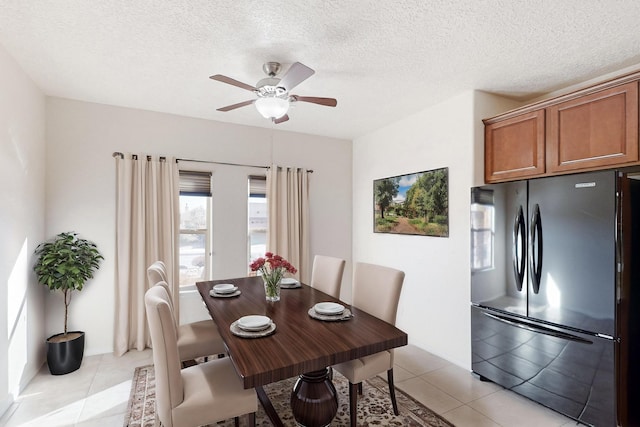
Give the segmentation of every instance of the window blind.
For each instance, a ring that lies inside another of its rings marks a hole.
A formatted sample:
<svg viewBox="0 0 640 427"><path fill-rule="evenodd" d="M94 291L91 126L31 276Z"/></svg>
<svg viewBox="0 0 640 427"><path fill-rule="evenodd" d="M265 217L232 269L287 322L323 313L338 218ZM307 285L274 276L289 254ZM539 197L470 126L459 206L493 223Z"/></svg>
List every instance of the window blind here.
<svg viewBox="0 0 640 427"><path fill-rule="evenodd" d="M493 190L477 188L473 188L471 194L471 203L473 204L494 205L494 195Z"/></svg>
<svg viewBox="0 0 640 427"><path fill-rule="evenodd" d="M179 170L179 189L180 195L195 196L205 196L212 197L211 182L211 172L191 171Z"/></svg>
<svg viewBox="0 0 640 427"><path fill-rule="evenodd" d="M266 176L253 176L253 175L249 177L249 197L266 197Z"/></svg>

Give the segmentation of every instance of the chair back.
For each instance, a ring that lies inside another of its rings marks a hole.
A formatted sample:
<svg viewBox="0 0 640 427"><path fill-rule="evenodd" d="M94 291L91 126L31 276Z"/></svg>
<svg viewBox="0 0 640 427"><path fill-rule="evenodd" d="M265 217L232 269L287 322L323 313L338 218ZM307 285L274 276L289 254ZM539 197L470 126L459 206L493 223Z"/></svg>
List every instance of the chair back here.
<svg viewBox="0 0 640 427"><path fill-rule="evenodd" d="M165 264L161 261L156 261L148 267L147 272L148 281L149 287L153 286L157 283L161 281L168 282L168 277L166 272L166 268Z"/></svg>
<svg viewBox="0 0 640 427"><path fill-rule="evenodd" d="M156 390L156 413L163 426L172 427L172 409L182 403L184 394L181 372L181 364L178 352L176 329L173 314L168 302L170 298L163 286L152 286L145 294L145 305L152 343Z"/></svg>
<svg viewBox="0 0 640 427"><path fill-rule="evenodd" d="M335 298L339 299L343 274L345 266L345 260L333 257L318 255L314 257L310 286L330 295Z"/></svg>
<svg viewBox="0 0 640 427"><path fill-rule="evenodd" d="M356 263L354 270L354 275L352 293L352 302L354 306L388 323L395 325L399 299L405 275L404 272L391 268L378 265L363 263Z"/></svg>
<svg viewBox="0 0 640 427"><path fill-rule="evenodd" d="M150 287L160 284L164 287L166 291L169 296L169 304L172 312L174 316L174 320L177 328L179 324L172 295L173 293L171 288L168 283L165 264L161 261L156 261L148 267L147 271L148 283Z"/></svg>

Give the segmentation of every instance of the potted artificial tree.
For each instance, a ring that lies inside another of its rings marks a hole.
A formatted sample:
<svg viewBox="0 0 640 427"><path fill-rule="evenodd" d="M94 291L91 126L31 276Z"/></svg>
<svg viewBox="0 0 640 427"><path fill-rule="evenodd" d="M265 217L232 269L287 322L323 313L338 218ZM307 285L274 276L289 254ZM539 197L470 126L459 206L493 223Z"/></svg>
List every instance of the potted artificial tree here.
<svg viewBox="0 0 640 427"><path fill-rule="evenodd" d="M99 268L99 261L104 259L93 242L79 238L76 232L65 232L57 235L53 240L42 243L36 248L35 253L38 257L34 267L38 282L46 286L51 290L59 290L64 296L64 332L47 338L47 362L52 375L62 375L77 370L80 366L83 358L85 333L81 331L67 331L68 309L74 289L81 291L86 281L93 277L94 272Z"/></svg>

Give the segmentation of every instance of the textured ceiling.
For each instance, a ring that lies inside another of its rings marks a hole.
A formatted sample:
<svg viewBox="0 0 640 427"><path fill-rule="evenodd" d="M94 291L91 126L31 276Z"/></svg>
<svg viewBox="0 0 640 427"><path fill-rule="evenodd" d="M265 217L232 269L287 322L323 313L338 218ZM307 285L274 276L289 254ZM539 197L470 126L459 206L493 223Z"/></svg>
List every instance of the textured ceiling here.
<svg viewBox="0 0 640 427"><path fill-rule="evenodd" d="M352 139L467 90L478 89L523 100L640 63L640 0L546 0L528 1L506 0L394 0L287 0L257 1L185 0L179 1L117 0L0 0L0 42L47 95L262 127ZM314 69L317 73L293 90L298 95L338 98L338 107L332 108L298 102L290 112L290 121L276 125L261 117L252 105L225 113L215 109L253 98L253 93L209 79L211 74L223 74L252 85L263 77L262 64L268 61L282 62L284 71L296 60Z"/></svg>

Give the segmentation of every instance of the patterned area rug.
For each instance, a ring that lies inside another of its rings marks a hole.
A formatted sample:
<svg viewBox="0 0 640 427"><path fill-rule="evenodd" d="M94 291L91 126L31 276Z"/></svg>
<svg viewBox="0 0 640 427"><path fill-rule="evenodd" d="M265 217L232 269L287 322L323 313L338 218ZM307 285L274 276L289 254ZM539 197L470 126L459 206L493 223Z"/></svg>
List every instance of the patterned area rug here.
<svg viewBox="0 0 640 427"><path fill-rule="evenodd" d="M363 394L358 397L358 426L399 426L453 427L453 425L423 405L396 388L396 395L400 416L394 416L388 390L387 383L378 376L363 384ZM125 427L153 427L155 418L155 382L153 366L149 365L135 368L130 398L124 424ZM285 426L296 426L289 405L290 394L296 379L292 378L264 387ZM341 375L334 371L333 381L338 393L339 408L336 416L332 422L332 426L349 426L348 381ZM273 426L259 403L255 424L262 427ZM212 427L230 427L234 425L234 419L212 425ZM241 417L241 426L246 422L246 417Z"/></svg>

